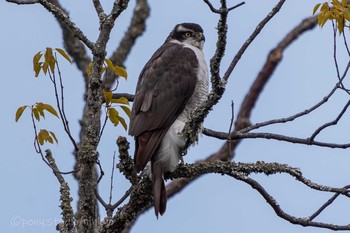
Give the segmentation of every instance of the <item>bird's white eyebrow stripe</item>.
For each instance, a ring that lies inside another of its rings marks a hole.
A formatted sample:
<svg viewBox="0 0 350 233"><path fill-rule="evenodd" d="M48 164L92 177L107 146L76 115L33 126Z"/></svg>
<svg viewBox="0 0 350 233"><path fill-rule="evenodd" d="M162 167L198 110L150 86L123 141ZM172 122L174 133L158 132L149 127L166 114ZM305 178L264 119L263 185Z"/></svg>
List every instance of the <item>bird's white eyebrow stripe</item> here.
<svg viewBox="0 0 350 233"><path fill-rule="evenodd" d="M187 28L182 25L180 25L177 29L177 31L183 31L181 32L188 31L194 31L191 29Z"/></svg>

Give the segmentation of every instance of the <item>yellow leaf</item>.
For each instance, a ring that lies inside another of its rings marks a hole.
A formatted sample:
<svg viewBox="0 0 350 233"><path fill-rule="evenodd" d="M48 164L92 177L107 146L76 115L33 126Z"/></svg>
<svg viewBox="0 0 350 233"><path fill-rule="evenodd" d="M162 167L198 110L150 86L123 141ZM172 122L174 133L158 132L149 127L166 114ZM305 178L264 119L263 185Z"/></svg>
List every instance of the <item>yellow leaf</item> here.
<svg viewBox="0 0 350 233"><path fill-rule="evenodd" d="M332 0L332 2L331 2L334 8L338 9L338 10L342 11L343 8L341 4L338 0Z"/></svg>
<svg viewBox="0 0 350 233"><path fill-rule="evenodd" d="M119 66L115 66L113 72L117 75L125 78L126 80L127 78L127 72L124 68Z"/></svg>
<svg viewBox="0 0 350 233"><path fill-rule="evenodd" d="M36 108L41 116L44 118L45 118L44 109L40 107L36 106L38 107Z"/></svg>
<svg viewBox="0 0 350 233"><path fill-rule="evenodd" d="M347 5L347 0L342 0L342 5L345 6Z"/></svg>
<svg viewBox="0 0 350 233"><path fill-rule="evenodd" d="M34 67L35 75L35 77L39 77L38 76L42 67L42 62L37 63Z"/></svg>
<svg viewBox="0 0 350 233"><path fill-rule="evenodd" d="M105 60L104 58L105 63L106 63L108 68L113 71L114 70L114 66L111 60L106 58Z"/></svg>
<svg viewBox="0 0 350 233"><path fill-rule="evenodd" d="M111 91L107 91L105 90L103 91L106 104L109 105L111 103L112 97L113 95Z"/></svg>
<svg viewBox="0 0 350 233"><path fill-rule="evenodd" d="M313 16L315 14L319 7L320 7L321 3L319 3L315 5L313 9Z"/></svg>
<svg viewBox="0 0 350 233"><path fill-rule="evenodd" d="M340 34L343 32L344 26L344 20L343 19L339 19L338 21L337 19L337 27Z"/></svg>
<svg viewBox="0 0 350 233"><path fill-rule="evenodd" d="M48 63L43 63L42 68L43 71L46 76L47 72L48 68L49 68Z"/></svg>
<svg viewBox="0 0 350 233"><path fill-rule="evenodd" d="M321 11L328 11L329 10L329 6L327 2L323 3L321 7Z"/></svg>
<svg viewBox="0 0 350 233"><path fill-rule="evenodd" d="M117 99L112 99L111 102L114 103L123 104L128 105L129 103L128 99L124 97L121 97Z"/></svg>
<svg viewBox="0 0 350 233"><path fill-rule="evenodd" d="M53 55L52 48L47 47L44 55L45 61L44 60L44 65L47 64L53 74L55 67L56 61Z"/></svg>
<svg viewBox="0 0 350 233"><path fill-rule="evenodd" d="M92 69L92 62L90 62L87 69L87 73L88 77L90 77Z"/></svg>
<svg viewBox="0 0 350 233"><path fill-rule="evenodd" d="M42 57L42 52L38 52L38 53L34 55L33 60L33 69L35 72L35 77L38 77L39 72L40 72L41 67L41 63L39 62L41 57Z"/></svg>
<svg viewBox="0 0 350 233"><path fill-rule="evenodd" d="M117 116L117 117L119 121L122 125L125 130L127 130L127 125L124 118L123 118L119 116Z"/></svg>
<svg viewBox="0 0 350 233"><path fill-rule="evenodd" d="M131 113L131 112L129 107L125 106L120 106L123 110L128 116L129 118Z"/></svg>
<svg viewBox="0 0 350 233"><path fill-rule="evenodd" d="M42 145L46 142L48 142L52 144L53 144L53 140L55 140L57 144L58 142L58 141L55 135L52 131L48 131L44 129L40 130L40 131L37 136L38 142L39 140L40 145Z"/></svg>
<svg viewBox="0 0 350 233"><path fill-rule="evenodd" d="M114 108L108 108L108 114L110 121L115 125L113 126L117 126L119 124L119 120L118 118L119 114L117 110Z"/></svg>
<svg viewBox="0 0 350 233"><path fill-rule="evenodd" d="M37 140L39 141L40 145L43 145L44 143L44 138L42 134L41 135L41 131L40 131L37 136Z"/></svg>
<svg viewBox="0 0 350 233"><path fill-rule="evenodd" d="M68 61L71 63L72 63L72 60L71 59L63 49L57 48L55 50Z"/></svg>
<svg viewBox="0 0 350 233"><path fill-rule="evenodd" d="M32 108L32 113L33 113L35 118L39 121L40 121L40 117L38 109L35 107Z"/></svg>
<svg viewBox="0 0 350 233"><path fill-rule="evenodd" d="M55 132L50 131L49 132L52 137L56 142L58 145L58 140L55 134L53 133Z"/></svg>
<svg viewBox="0 0 350 233"><path fill-rule="evenodd" d="M344 13L344 16L345 20L350 21L350 8L346 8L343 13Z"/></svg>
<svg viewBox="0 0 350 233"><path fill-rule="evenodd" d="M51 105L47 104L44 104L44 109L51 113L53 115L57 117L58 119L59 117L57 112Z"/></svg>
<svg viewBox="0 0 350 233"><path fill-rule="evenodd" d="M20 118L24 111L27 107L26 105L24 106L22 106L18 108L16 112L15 121L18 122L19 118Z"/></svg>

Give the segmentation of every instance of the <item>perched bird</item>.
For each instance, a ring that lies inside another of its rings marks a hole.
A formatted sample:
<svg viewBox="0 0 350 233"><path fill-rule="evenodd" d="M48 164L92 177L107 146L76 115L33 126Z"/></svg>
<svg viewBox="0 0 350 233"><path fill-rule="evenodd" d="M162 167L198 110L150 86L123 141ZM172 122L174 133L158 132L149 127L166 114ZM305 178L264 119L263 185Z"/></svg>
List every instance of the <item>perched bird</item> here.
<svg viewBox="0 0 350 233"><path fill-rule="evenodd" d="M135 148L134 161L137 172L141 172L149 161L151 165L151 174L153 186L154 206L156 216L163 215L166 209L167 197L163 176L165 172L173 172L182 158L180 151L185 144L184 138L180 135L185 124L190 118L192 112L200 103L206 99L208 92L208 74L207 67L202 49L204 44L205 38L203 34L203 29L198 24L190 23L183 23L175 26L161 47L157 50L146 64L140 74L136 89L135 97L130 118L129 134L135 137Z"/></svg>

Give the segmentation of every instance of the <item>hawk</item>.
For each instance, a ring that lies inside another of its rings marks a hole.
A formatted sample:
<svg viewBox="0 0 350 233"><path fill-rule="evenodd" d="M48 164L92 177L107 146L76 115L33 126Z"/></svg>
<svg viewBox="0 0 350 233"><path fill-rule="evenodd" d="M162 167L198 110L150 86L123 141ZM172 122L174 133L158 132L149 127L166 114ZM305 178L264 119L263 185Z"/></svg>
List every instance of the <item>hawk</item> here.
<svg viewBox="0 0 350 233"><path fill-rule="evenodd" d="M140 74L138 81L133 105L130 120L129 134L135 137L135 148L134 161L137 172L143 171L149 161L151 165L151 173L153 188L154 204L154 208L156 216L163 215L166 209L167 196L163 176L165 172L173 172L182 158L181 149L185 144L185 139L181 136L181 132L185 124L190 118L192 112L200 103L206 99L208 92L208 74L207 67L202 49L204 44L205 38L203 34L203 30L200 25L193 23L183 23L175 26L161 47L157 50L146 64Z"/></svg>

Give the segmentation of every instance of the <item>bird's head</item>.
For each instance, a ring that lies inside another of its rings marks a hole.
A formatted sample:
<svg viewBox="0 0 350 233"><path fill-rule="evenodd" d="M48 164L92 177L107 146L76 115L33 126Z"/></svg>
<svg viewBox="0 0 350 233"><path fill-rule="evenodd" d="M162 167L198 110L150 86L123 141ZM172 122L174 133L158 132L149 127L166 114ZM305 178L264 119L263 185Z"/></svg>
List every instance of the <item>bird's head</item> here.
<svg viewBox="0 0 350 233"><path fill-rule="evenodd" d="M203 49L205 38L204 36L202 27L200 25L193 23L183 23L175 26L175 27L172 31L168 37L166 41L170 41L173 40L182 44L186 44L194 46L200 49Z"/></svg>

